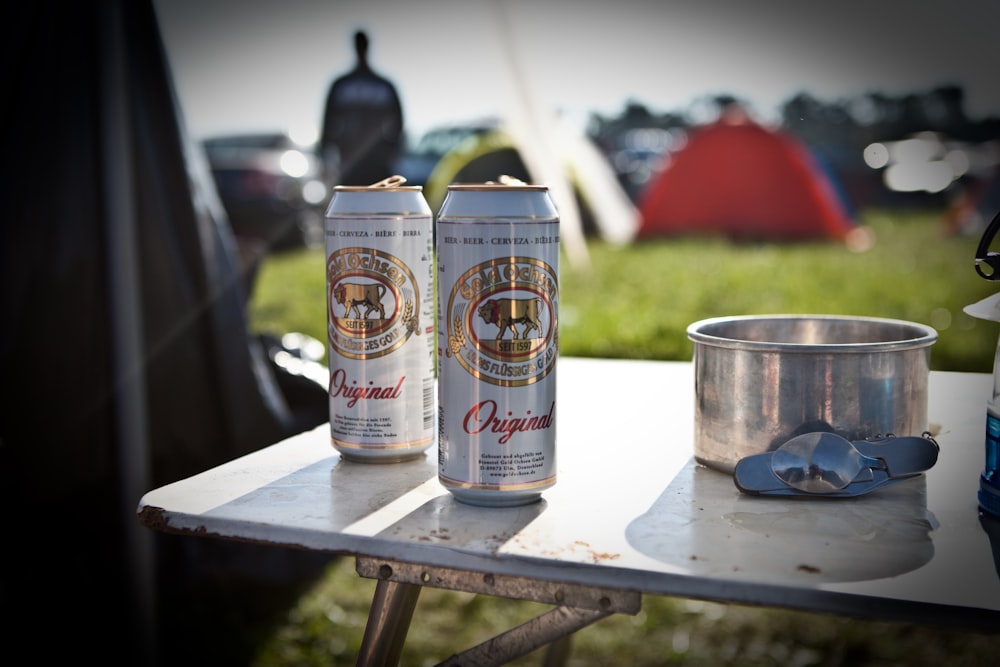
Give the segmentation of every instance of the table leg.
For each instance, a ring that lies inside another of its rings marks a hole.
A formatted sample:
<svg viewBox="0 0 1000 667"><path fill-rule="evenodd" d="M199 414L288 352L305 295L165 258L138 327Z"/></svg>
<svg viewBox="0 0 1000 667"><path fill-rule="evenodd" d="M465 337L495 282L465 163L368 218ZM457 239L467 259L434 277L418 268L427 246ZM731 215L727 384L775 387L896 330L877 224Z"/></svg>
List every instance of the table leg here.
<svg viewBox="0 0 1000 667"><path fill-rule="evenodd" d="M377 584L357 662L357 667L389 667L397 665L401 655L406 636L422 586L380 579Z"/></svg>
<svg viewBox="0 0 1000 667"><path fill-rule="evenodd" d="M603 588L507 575L460 570L452 568L385 560L359 556L355 568L360 576L379 580L358 663L359 667L397 664L420 589L424 586L554 604L553 609L445 661L441 665L475 665L479 667L501 665L548 644L550 648L545 665L563 665L570 648L569 638L576 631L613 613L636 614L641 607L641 595L637 591Z"/></svg>
<svg viewBox="0 0 1000 667"><path fill-rule="evenodd" d="M611 611L597 611L559 606L518 626L442 662L438 667L459 667L465 665L475 665L479 667L498 667L544 646L563 641L578 630L611 614ZM557 652L550 657L557 665L562 663L563 657ZM562 646L568 649L568 643Z"/></svg>

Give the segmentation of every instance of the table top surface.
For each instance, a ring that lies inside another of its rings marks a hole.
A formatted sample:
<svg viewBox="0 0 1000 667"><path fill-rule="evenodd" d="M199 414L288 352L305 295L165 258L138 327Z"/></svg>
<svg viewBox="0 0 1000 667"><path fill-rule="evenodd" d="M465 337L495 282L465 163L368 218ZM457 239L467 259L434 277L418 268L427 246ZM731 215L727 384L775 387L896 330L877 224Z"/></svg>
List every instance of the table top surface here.
<svg viewBox="0 0 1000 667"><path fill-rule="evenodd" d="M190 478L150 491L139 501L139 521L152 528L482 572L694 598L992 629L1000 628L1000 574L977 510L976 492L984 461L985 403L993 384L989 374L931 372L928 416L941 448L938 461L928 473L853 499L752 497L739 494L731 475L701 466L693 460L694 366L685 362L562 358L558 365L557 482L537 503L511 508L483 508L460 503L438 482L434 450L414 462L370 465L342 460L330 443L327 424Z"/></svg>

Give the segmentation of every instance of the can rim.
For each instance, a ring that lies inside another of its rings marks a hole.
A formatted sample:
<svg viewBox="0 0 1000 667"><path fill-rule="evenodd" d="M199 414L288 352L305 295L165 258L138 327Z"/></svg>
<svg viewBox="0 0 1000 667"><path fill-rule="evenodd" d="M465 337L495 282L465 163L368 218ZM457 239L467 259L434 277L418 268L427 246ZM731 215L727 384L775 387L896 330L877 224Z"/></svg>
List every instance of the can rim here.
<svg viewBox="0 0 1000 667"><path fill-rule="evenodd" d="M334 187L334 192L363 192L376 194L390 192L421 192L423 187L419 185L406 185L383 187L375 188L370 186L338 185Z"/></svg>
<svg viewBox="0 0 1000 667"><path fill-rule="evenodd" d="M455 183L448 186L448 191L489 191L493 192L498 191L548 191L548 185L517 183L518 184L504 183L487 182L483 183Z"/></svg>

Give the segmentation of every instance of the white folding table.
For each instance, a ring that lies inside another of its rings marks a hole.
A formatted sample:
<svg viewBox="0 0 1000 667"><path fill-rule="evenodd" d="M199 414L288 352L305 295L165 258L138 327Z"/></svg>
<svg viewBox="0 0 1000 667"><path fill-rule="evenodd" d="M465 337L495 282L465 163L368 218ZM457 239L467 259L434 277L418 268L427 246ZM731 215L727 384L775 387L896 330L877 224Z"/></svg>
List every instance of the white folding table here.
<svg viewBox="0 0 1000 667"><path fill-rule="evenodd" d="M442 663L500 664L555 641L611 613L637 613L643 595L665 595L1000 631L1000 565L977 509L978 477L984 465L985 402L993 383L990 374L931 372L928 414L941 450L936 466L923 475L852 499L751 497L739 494L730 475L698 465L693 458L693 366L685 362L564 358L558 362L557 429L558 482L538 503L512 508L482 508L459 503L438 483L435 452L410 463L366 464L342 460L330 444L327 424L187 479L148 492L137 506L140 523L161 531L295 547L354 556L358 574L378 580L358 665L395 664L422 585L552 603L551 611Z"/></svg>

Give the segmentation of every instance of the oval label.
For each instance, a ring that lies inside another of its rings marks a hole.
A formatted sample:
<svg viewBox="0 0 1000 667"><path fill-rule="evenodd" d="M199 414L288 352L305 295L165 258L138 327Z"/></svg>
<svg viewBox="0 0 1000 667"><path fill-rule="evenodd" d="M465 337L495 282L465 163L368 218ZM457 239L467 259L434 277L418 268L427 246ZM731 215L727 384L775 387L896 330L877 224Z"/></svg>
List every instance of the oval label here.
<svg viewBox="0 0 1000 667"><path fill-rule="evenodd" d="M539 381L553 369L557 358L558 338L557 304L558 294L558 279L551 266L534 257L510 257L487 261L470 268L452 286L447 305L447 357L454 356L462 367L479 380L502 386L524 386Z"/></svg>
<svg viewBox="0 0 1000 667"><path fill-rule="evenodd" d="M328 335L331 349L341 356L352 359L371 359L386 355L402 346L411 335L419 334L420 293L410 269L398 258L386 252L370 248L350 247L334 251L327 259L327 283Z"/></svg>

